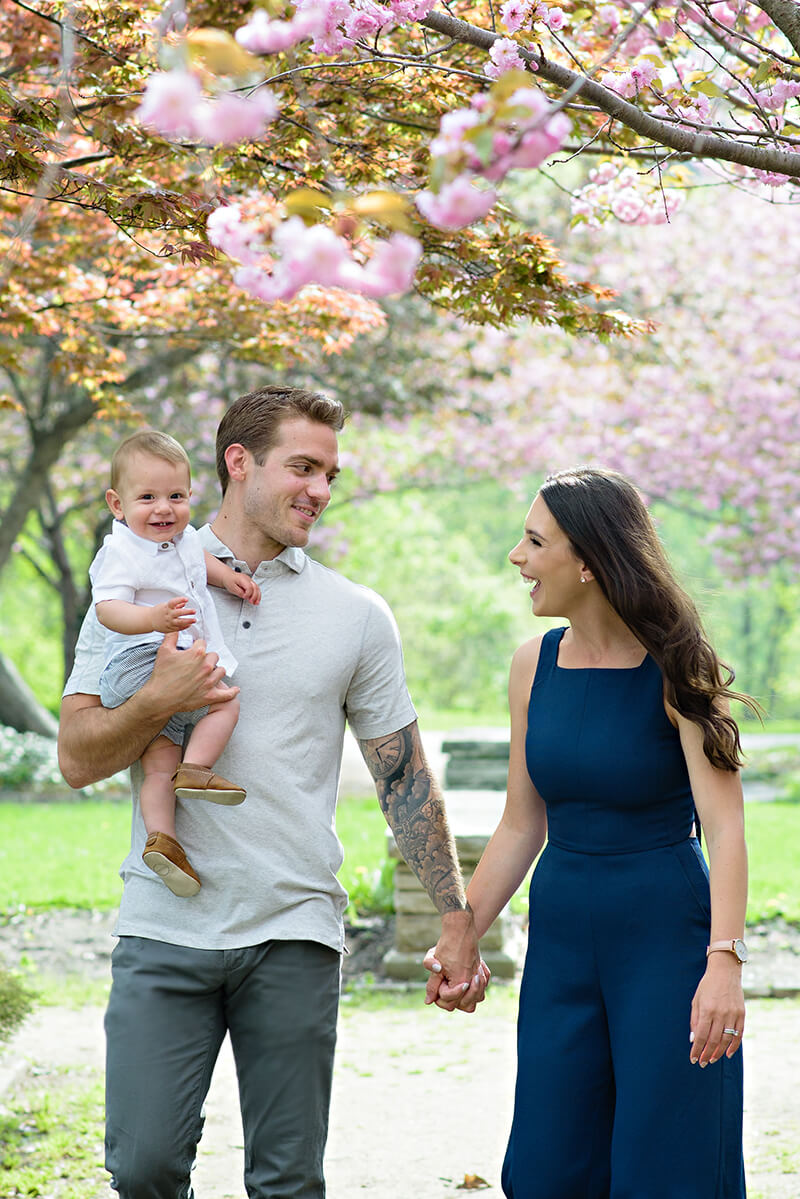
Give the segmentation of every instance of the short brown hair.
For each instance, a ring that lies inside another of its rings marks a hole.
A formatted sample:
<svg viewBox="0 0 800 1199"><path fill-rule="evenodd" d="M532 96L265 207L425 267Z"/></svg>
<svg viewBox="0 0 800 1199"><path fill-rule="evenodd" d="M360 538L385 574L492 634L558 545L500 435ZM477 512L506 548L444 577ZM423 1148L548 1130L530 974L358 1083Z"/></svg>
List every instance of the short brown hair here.
<svg viewBox="0 0 800 1199"><path fill-rule="evenodd" d="M251 453L260 466L277 441L280 425L284 420L300 417L326 425L338 433L343 428L347 414L341 402L324 394L286 386L266 386L240 397L232 403L223 416L218 428L216 442L216 467L223 494L227 489L229 478L225 455L228 446L240 444Z"/></svg>
<svg viewBox="0 0 800 1199"><path fill-rule="evenodd" d="M142 429L127 438L118 446L112 457L110 471L110 488L117 490L127 464L137 453L159 458L172 463L185 465L191 480L191 466L187 453L177 440L167 433L149 429Z"/></svg>

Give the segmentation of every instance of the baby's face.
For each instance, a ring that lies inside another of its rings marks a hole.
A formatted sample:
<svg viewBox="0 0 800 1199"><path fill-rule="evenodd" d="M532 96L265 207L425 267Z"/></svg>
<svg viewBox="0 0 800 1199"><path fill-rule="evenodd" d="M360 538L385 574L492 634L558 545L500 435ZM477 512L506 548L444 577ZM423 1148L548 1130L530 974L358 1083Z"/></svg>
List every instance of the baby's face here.
<svg viewBox="0 0 800 1199"><path fill-rule="evenodd" d="M126 464L118 489L109 489L105 496L115 519L124 520L132 532L145 539L156 542L170 541L185 529L190 519L190 497L191 493L189 473L186 465L141 453L132 456Z"/></svg>

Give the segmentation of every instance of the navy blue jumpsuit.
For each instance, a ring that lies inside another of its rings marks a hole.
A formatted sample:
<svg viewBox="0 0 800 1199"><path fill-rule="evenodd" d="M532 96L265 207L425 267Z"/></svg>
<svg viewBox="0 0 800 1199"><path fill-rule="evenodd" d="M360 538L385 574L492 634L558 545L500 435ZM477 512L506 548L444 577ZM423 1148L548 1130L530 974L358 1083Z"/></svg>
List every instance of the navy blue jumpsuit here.
<svg viewBox="0 0 800 1199"><path fill-rule="evenodd" d="M531 882L529 942L520 994L517 1077L513 1123L501 1178L507 1199L743 1199L741 1052L703 1068L690 1064L689 1021L692 998L705 969L710 927L708 872L698 842L691 836L694 806L679 736L664 712L662 675L650 655L634 669L565 669L556 664L563 628L544 635L529 705L526 756L531 779L547 807L548 839Z"/></svg>

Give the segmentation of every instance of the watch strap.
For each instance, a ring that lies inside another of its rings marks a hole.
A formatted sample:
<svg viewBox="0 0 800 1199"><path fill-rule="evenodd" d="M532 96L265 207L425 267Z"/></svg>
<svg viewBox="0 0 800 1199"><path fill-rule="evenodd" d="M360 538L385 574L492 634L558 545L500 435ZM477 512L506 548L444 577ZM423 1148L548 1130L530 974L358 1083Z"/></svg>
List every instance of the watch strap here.
<svg viewBox="0 0 800 1199"><path fill-rule="evenodd" d="M723 940L711 942L708 946L706 951L707 957L714 952L730 952L741 962L744 960L738 949L739 944L745 944L738 938L734 938L727 940Z"/></svg>

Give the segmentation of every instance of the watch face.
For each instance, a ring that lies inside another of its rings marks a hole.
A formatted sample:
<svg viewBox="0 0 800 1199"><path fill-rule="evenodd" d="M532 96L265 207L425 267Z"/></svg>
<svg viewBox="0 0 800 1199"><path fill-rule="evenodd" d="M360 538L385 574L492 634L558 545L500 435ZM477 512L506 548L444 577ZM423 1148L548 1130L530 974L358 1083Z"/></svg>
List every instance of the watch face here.
<svg viewBox="0 0 800 1199"><path fill-rule="evenodd" d="M734 941L734 952L739 961L743 963L748 961L748 951L745 942L739 938Z"/></svg>

